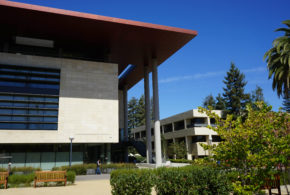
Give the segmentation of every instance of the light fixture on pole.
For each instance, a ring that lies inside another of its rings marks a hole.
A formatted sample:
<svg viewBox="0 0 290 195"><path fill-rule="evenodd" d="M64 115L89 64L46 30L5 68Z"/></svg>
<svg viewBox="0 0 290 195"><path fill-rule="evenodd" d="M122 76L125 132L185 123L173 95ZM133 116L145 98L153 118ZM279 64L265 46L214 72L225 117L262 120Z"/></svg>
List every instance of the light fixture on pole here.
<svg viewBox="0 0 290 195"><path fill-rule="evenodd" d="M74 138L75 137L71 136L69 137L70 141L70 156L69 167L71 167L72 159L72 142Z"/></svg>

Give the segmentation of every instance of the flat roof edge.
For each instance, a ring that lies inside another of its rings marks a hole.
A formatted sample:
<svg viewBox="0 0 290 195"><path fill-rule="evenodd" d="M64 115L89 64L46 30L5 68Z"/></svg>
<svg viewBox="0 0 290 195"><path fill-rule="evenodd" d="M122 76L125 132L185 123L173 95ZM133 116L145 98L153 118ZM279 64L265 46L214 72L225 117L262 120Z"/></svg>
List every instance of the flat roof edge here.
<svg viewBox="0 0 290 195"><path fill-rule="evenodd" d="M30 10L43 12L55 14L81 18L101 21L113 23L117 23L125 25L136 26L145 28L149 28L166 31L170 31L179 33L186 34L193 36L193 37L197 35L198 33L197 31L193 30L186 29L167 26L149 23L141 22L130 20L111 17L92 14L80 12L61 9L42 6L29 4L10 1L2 0L0 0L0 5L4 6L17 8Z"/></svg>

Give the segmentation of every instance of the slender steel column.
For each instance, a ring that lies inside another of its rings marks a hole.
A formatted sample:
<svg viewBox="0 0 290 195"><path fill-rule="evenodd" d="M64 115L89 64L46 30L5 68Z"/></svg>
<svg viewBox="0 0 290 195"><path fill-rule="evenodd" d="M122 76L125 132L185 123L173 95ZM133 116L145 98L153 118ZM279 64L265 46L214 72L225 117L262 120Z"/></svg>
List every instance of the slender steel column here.
<svg viewBox="0 0 290 195"><path fill-rule="evenodd" d="M128 141L128 104L127 89L127 85L125 85L123 91L123 95L124 111L124 141Z"/></svg>
<svg viewBox="0 0 290 195"><path fill-rule="evenodd" d="M128 104L127 89L127 85L125 85L123 91L123 96L124 112L124 139L123 139L126 143L128 140ZM128 148L129 147L125 146L125 154L124 158L125 162L128 162Z"/></svg>
<svg viewBox="0 0 290 195"><path fill-rule="evenodd" d="M106 150L107 156L106 154L107 158L107 164L110 164L111 162L111 143L108 143L106 148L107 152Z"/></svg>
<svg viewBox="0 0 290 195"><path fill-rule="evenodd" d="M159 104L158 83L158 79L157 64L157 60L155 59L153 59L153 69L152 73L153 89L153 97L154 115L154 128L155 146L155 152L156 166L161 166L162 162L161 145L160 126Z"/></svg>
<svg viewBox="0 0 290 195"><path fill-rule="evenodd" d="M70 141L70 156L69 167L71 167L72 161L72 142L74 138L74 137L71 136L69 137Z"/></svg>
<svg viewBox="0 0 290 195"><path fill-rule="evenodd" d="M145 120L146 138L146 151L147 163L152 163L152 145L151 140L152 142L151 133L151 125L150 108L150 97L149 80L149 71L147 66L144 66L144 85L145 103Z"/></svg>

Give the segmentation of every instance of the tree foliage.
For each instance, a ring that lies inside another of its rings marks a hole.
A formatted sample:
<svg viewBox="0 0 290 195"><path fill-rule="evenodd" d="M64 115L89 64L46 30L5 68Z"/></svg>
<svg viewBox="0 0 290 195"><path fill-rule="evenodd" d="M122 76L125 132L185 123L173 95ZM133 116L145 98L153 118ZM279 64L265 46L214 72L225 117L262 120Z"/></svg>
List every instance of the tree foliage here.
<svg viewBox="0 0 290 195"><path fill-rule="evenodd" d="M287 96L289 97L283 97L283 109L284 111L289 113L290 111L290 95ZM289 89L288 94L290 94L290 90Z"/></svg>
<svg viewBox="0 0 290 195"><path fill-rule="evenodd" d="M174 142L169 144L168 149L168 154L169 156L173 156L177 159L184 159L187 153L186 145L184 141L180 141L182 142Z"/></svg>
<svg viewBox="0 0 290 195"><path fill-rule="evenodd" d="M216 102L215 109L218 110L225 110L226 108L225 101L223 97L222 97L220 93L219 93L217 97L216 98Z"/></svg>
<svg viewBox="0 0 290 195"><path fill-rule="evenodd" d="M140 95L142 96L138 99L134 97L131 98L128 103L128 129L130 130L140 126L145 125L145 99L144 95ZM150 102L150 109L151 121L152 119L153 112L152 109L153 107L152 102L153 102L151 97Z"/></svg>
<svg viewBox="0 0 290 195"><path fill-rule="evenodd" d="M208 108L210 107L215 108L216 106L216 101L212 95L211 93L210 95L209 95L205 98L203 103L203 107Z"/></svg>
<svg viewBox="0 0 290 195"><path fill-rule="evenodd" d="M248 114L245 120L241 120L241 116L234 120L233 115L227 115L226 119L222 119L217 115L209 110L200 107L200 112L204 112L210 117L215 118L217 127L209 127L218 133L224 141L223 141L218 145L203 145L204 149L209 149L213 155L213 159L218 162L223 168L237 171L237 177L234 183L234 185L236 192L250 194L259 191L266 178L271 178L276 173L281 174L275 167L282 166L286 167L289 165L290 153L290 114L283 112L273 112L271 107L262 102L259 102L255 104L259 109L255 110L249 104L247 107Z"/></svg>
<svg viewBox="0 0 290 195"><path fill-rule="evenodd" d="M283 96L288 97L289 84L290 80L290 73L289 69L290 65L290 20L288 20L281 22L286 25L287 25L287 28L280 28L275 31L285 32L284 36L278 38L273 41L273 47L265 53L264 58L265 59L267 63L267 67L269 71L269 79L273 77L273 79L272 86L273 90L277 90L277 93L280 98L281 94Z"/></svg>
<svg viewBox="0 0 290 195"><path fill-rule="evenodd" d="M236 117L242 114L242 113L245 109L246 104L249 102L249 94L246 94L244 88L247 83L245 80L245 75L239 72L241 71L236 67L234 63L231 63L231 67L223 81L226 86L223 88L224 92L223 95L226 107L226 111L227 110L229 114L233 114L235 118Z"/></svg>

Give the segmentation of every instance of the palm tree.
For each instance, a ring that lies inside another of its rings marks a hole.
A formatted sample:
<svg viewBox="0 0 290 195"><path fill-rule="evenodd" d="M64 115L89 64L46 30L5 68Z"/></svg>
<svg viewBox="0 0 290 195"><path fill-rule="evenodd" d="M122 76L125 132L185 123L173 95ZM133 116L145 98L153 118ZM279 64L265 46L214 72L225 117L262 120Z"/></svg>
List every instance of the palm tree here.
<svg viewBox="0 0 290 195"><path fill-rule="evenodd" d="M287 25L288 28L280 28L275 31L281 31L285 33L285 35L274 40L273 43L273 48L266 52L264 56L264 61L266 58L267 65L268 71L269 69L269 80L273 75L273 80L272 87L274 91L277 90L278 97L283 96L284 98L288 98L289 83L290 77L289 66L290 68L290 20L287 20L282 22L283 24Z"/></svg>

